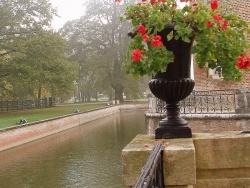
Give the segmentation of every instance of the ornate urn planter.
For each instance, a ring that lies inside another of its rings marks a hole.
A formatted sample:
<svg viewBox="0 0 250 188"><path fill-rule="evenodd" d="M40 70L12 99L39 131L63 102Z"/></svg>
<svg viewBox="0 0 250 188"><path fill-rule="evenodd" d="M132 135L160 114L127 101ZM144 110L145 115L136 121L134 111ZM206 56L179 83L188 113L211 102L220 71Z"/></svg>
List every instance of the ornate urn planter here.
<svg viewBox="0 0 250 188"><path fill-rule="evenodd" d="M187 121L180 117L180 107L179 102L184 99L191 94L195 84L194 80L190 79L191 55L191 48L193 41L192 39L190 43L187 43L181 40L173 40L167 41L166 36L174 29L170 26L167 26L164 30L157 34L162 35L162 41L164 45L169 51L173 51L175 57L173 62L168 65L165 72L161 72L157 73L154 77L149 83L149 87L152 93L158 98L166 102L165 108L167 112L167 116L159 122L159 124L155 131L155 139L170 138L192 138L192 133Z"/></svg>

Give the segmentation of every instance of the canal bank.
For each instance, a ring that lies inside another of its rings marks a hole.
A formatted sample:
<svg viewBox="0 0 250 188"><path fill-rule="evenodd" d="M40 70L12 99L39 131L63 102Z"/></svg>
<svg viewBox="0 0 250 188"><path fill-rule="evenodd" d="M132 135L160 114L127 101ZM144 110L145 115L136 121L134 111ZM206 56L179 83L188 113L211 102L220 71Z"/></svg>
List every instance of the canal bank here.
<svg viewBox="0 0 250 188"><path fill-rule="evenodd" d="M95 110L85 112L81 113L76 113L45 120L37 122L24 124L3 129L0 130L0 151L2 151L24 144L44 137L75 127L95 120L117 113L124 110L143 109L147 109L147 103L143 104L129 104L125 105L113 106Z"/></svg>

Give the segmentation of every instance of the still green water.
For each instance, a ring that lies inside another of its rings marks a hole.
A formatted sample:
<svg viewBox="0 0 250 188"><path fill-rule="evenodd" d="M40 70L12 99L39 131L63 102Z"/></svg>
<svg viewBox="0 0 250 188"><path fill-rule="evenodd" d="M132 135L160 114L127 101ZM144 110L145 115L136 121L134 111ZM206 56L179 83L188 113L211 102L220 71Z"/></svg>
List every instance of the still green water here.
<svg viewBox="0 0 250 188"><path fill-rule="evenodd" d="M123 187L121 177L122 166L121 165L121 151L137 134L146 133L144 111L128 111L103 118L51 136L20 146L0 153L0 188L62 188L66 187L73 188L119 188Z"/></svg>

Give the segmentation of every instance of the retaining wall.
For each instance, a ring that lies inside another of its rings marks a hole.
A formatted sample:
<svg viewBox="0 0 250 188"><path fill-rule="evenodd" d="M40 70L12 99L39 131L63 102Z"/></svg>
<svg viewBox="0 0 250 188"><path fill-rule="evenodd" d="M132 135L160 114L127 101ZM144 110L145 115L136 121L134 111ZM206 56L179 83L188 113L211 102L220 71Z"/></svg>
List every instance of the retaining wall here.
<svg viewBox="0 0 250 188"><path fill-rule="evenodd" d="M77 113L46 120L33 123L29 123L17 126L15 126L0 130L0 151L2 151L23 144L45 137L65 130L75 127L94 120L116 113L118 113L122 110L134 109L143 108L147 108L147 104L143 104L141 105L128 105L114 106L82 113Z"/></svg>

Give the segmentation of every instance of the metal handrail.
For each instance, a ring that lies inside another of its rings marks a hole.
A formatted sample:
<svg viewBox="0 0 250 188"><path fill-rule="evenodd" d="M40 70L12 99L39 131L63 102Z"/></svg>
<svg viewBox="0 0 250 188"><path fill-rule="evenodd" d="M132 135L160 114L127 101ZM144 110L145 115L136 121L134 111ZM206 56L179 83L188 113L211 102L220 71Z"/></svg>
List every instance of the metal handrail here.
<svg viewBox="0 0 250 188"><path fill-rule="evenodd" d="M136 184L135 184L134 188L164 188L164 181L163 166L163 162L162 158L164 146L160 143L157 143L150 155L148 160L144 167L143 166L142 172L137 180Z"/></svg>

